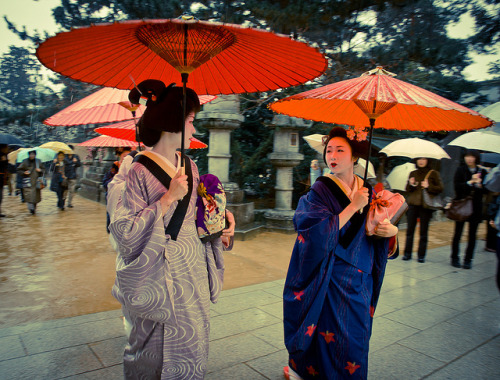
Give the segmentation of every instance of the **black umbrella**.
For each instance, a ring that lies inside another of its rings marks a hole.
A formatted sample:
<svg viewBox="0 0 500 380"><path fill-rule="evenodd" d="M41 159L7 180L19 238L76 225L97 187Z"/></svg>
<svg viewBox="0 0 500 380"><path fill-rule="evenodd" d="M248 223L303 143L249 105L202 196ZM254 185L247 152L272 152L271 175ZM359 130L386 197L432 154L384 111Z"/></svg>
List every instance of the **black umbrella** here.
<svg viewBox="0 0 500 380"><path fill-rule="evenodd" d="M22 147L26 146L25 145L25 143L23 141L16 137L12 135L8 134L0 133L0 145L14 145Z"/></svg>

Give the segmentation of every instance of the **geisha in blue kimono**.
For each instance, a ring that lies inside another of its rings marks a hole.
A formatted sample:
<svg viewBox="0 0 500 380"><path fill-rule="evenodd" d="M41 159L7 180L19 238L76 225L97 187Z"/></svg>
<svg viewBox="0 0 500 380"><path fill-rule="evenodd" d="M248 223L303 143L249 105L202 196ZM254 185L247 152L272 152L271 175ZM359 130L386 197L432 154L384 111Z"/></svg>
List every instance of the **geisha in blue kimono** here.
<svg viewBox="0 0 500 380"><path fill-rule="evenodd" d="M151 150L137 154L127 174L125 182L111 220L110 229L117 246L116 279L112 292L121 304L126 324L129 329L123 360L125 379L182 379L203 380L207 368L210 322L210 301L215 302L222 288L223 262L222 251L224 247L220 236L205 244L199 238L196 226L196 205L199 176L196 164L186 157L182 158L177 150L181 145L183 123L185 130L184 144L189 147L189 140L195 132L193 121L200 105L196 92L187 88L186 118L183 114L182 99L182 88L165 85L158 80L146 80L130 93L129 98L136 105L142 97L147 107L139 123L139 137ZM228 237L234 235L234 218L226 210L226 217L232 225L221 234Z"/></svg>
<svg viewBox="0 0 500 380"><path fill-rule="evenodd" d="M366 150L366 141L356 141L356 133L351 140L343 128L336 127L325 137L324 159L332 173L318 178L308 193L301 198L294 216L294 224L298 235L293 250L284 288L284 326L285 344L289 354L289 366L284 368L286 379L367 379L368 351L373 318L379 296L388 257L397 251L396 236L398 229L386 219L376 227L374 236L367 236L365 226L367 211L373 192L372 188L353 172L355 162Z"/></svg>

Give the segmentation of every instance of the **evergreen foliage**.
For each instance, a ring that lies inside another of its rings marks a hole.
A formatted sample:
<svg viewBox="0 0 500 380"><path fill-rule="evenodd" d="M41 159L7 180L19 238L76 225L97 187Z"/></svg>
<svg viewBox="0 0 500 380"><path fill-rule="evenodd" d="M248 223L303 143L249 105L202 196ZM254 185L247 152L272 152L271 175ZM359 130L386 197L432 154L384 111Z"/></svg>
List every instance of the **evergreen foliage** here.
<svg viewBox="0 0 500 380"><path fill-rule="evenodd" d="M266 156L273 151L273 130L267 126L273 115L266 106L274 100L318 86L356 77L379 64L397 74L397 78L427 89L457 102L462 94L477 92L477 84L467 81L462 74L464 68L471 63L467 53L471 50L489 53L495 49L499 40L499 8L496 0L304 0L197 0L61 0L60 5L53 9L53 16L62 31L92 23L112 22L116 20L174 18L187 12L202 20L219 21L266 29L287 35L315 46L328 58L329 66L324 75L307 84L271 93L249 94L241 96L241 109L245 119L241 127L232 133L231 149L232 159L230 166L231 179L256 196L266 197L273 194L275 171ZM13 132L34 144L56 139L68 141L83 135L83 128L50 128L41 124L44 119L96 90L96 86L81 83L53 74L50 86L42 84L40 67L30 50L12 47L10 52L0 58L2 96L10 99L16 107L11 110L0 110L0 131ZM454 39L447 36L446 27L468 13L476 20L475 32L467 39ZM307 182L310 160L317 155L302 139L301 150L306 158L294 171L295 196L303 190ZM39 42L47 37L37 32L30 35L24 26L18 27L5 18L9 29L25 40ZM206 150L195 150L190 153L197 161L202 173L207 170ZM326 133L332 126L317 123L300 134ZM472 107L484 103L484 98L478 96L465 106ZM490 66L490 73L499 74L500 63L496 62ZM435 139L445 137L445 132L423 136ZM201 130L201 140L208 143L208 132ZM415 133L387 132L408 137ZM51 88L61 88L57 93Z"/></svg>

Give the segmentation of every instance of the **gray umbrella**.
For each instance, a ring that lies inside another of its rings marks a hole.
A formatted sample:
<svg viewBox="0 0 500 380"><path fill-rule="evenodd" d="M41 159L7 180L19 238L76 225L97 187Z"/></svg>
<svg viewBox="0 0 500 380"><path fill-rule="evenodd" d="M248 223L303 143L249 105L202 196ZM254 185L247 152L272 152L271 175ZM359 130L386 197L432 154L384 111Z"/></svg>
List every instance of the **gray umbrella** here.
<svg viewBox="0 0 500 380"><path fill-rule="evenodd" d="M12 135L3 133L0 133L0 144L5 145L14 145L22 147L26 146L25 145L25 143L21 140L18 138Z"/></svg>

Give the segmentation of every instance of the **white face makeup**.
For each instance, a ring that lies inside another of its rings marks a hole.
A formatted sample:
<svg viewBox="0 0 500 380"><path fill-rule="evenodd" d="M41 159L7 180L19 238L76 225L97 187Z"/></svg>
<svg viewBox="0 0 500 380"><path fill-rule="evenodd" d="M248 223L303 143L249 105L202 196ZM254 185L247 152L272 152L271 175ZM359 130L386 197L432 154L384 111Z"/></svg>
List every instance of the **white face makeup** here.
<svg viewBox="0 0 500 380"><path fill-rule="evenodd" d="M356 159L352 154L352 150L350 146L344 138L339 137L335 137L329 140L327 147L325 158L328 166L332 172L332 173L337 175L347 173L353 173L353 166Z"/></svg>

